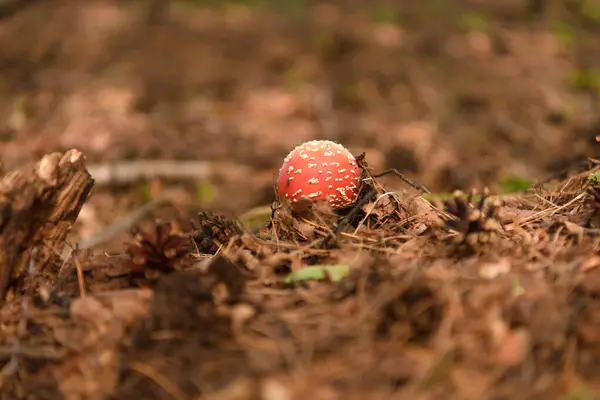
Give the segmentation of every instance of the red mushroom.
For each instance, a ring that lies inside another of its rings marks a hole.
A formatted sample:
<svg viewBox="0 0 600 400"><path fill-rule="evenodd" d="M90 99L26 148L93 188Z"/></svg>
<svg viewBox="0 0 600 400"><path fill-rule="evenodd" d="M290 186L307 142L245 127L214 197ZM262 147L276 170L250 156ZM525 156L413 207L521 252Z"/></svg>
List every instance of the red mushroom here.
<svg viewBox="0 0 600 400"><path fill-rule="evenodd" d="M284 197L293 202L303 198L307 198L313 201L320 200L326 200L333 209L348 207L356 201L359 193L360 186L361 172L353 155L340 144L325 140L315 140L306 142L298 146L287 155L280 169L277 184L277 193L280 198Z"/></svg>

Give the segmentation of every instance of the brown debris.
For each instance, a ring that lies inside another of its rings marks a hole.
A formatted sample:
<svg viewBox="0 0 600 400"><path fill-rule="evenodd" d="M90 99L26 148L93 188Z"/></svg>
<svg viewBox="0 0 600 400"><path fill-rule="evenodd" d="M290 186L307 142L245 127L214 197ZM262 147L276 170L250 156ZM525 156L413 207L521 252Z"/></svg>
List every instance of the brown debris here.
<svg viewBox="0 0 600 400"><path fill-rule="evenodd" d="M348 214L337 214L321 203L305 204L305 209L278 208L268 233L241 233L234 221L214 214L201 214L206 231L193 228L189 233L178 233L173 222L156 222L151 230L139 231L127 254L98 256L90 252L76 252L88 294L82 299L74 261L67 263L48 294L8 304L0 309L0 359L12 368L3 380L3 389L19 398L29 394L69 398L129 397L191 399L211 396L240 399L313 397L322 398L415 397L488 398L517 392L522 396L550 398L573 390L577 382L595 381L600 353L596 345L600 324L595 312L600 285L597 238L582 226L579 242L570 240L571 231L551 228L559 221L576 221L588 206L582 192L570 194L548 193L544 199L526 194L510 205L518 210L537 201L539 211L522 220L513 220L505 230L498 203L483 200L472 206L470 195L446 202L445 210L458 219L440 227L422 207L406 206L412 197L397 196L380 205L376 199L342 229L337 229ZM466 241L464 237L492 232L510 239L501 247L493 246L465 257L448 256L446 240L448 225L463 235L463 242L479 250L491 241ZM348 265L348 276L341 280L283 282L289 272L315 265ZM198 254L191 239L210 241L216 254ZM405 227L424 223L428 229L418 232ZM150 290L129 289L144 283ZM370 187L379 188L375 179Z"/></svg>
<svg viewBox="0 0 600 400"><path fill-rule="evenodd" d="M224 259L218 258L211 262L206 274L195 270L174 273L161 280L155 289L148 316L132 331L131 344L123 349L123 356L128 356L123 364L121 379L122 385L115 394L116 398L142 397L147 399L162 398L163 393L180 398L192 398L201 394L218 392L236 383L238 378L243 378L248 367L242 349L233 339L231 310L221 309L216 304L215 294L220 284L225 285L229 291L227 298L234 301L244 291L244 286L239 284L239 277L233 276L236 267Z"/></svg>
<svg viewBox="0 0 600 400"><path fill-rule="evenodd" d="M44 333L45 338L40 342L40 338L29 345L32 349L29 354L20 355L21 362L20 381L10 381L3 391L12 389L21 396L74 399L81 398L97 398L113 390L118 381L117 365L118 360L116 351L126 332L134 322L145 314L152 294L146 290L127 290L101 293L73 300L68 308L59 307L47 312L34 312L30 317L30 323ZM50 358L40 351L46 348L52 349Z"/></svg>

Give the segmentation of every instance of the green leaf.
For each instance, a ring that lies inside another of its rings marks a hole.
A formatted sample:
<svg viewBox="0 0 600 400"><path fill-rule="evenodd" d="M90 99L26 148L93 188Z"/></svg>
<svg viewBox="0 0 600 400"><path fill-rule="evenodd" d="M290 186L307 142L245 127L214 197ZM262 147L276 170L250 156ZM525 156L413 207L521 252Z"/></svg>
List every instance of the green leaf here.
<svg viewBox="0 0 600 400"><path fill-rule="evenodd" d="M262 206L254 208L242 214L239 218L243 225L249 230L253 230L267 225L270 221L272 213L272 210L270 205L266 206Z"/></svg>
<svg viewBox="0 0 600 400"><path fill-rule="evenodd" d="M474 12L467 12L460 16L458 23L461 29L468 31L481 32L485 33L489 27L489 22L488 18L485 14Z"/></svg>
<svg viewBox="0 0 600 400"><path fill-rule="evenodd" d="M421 195L421 197L428 201L439 200L447 200L452 199L455 197L453 193L431 193L427 194L427 193Z"/></svg>
<svg viewBox="0 0 600 400"><path fill-rule="evenodd" d="M377 24L390 24L395 25L398 23L396 13L394 9L383 6L378 6L373 9L372 16L373 21Z"/></svg>
<svg viewBox="0 0 600 400"><path fill-rule="evenodd" d="M554 34L561 43L566 46L570 46L574 43L576 35L575 31L571 25L563 21L554 21L553 26Z"/></svg>
<svg viewBox="0 0 600 400"><path fill-rule="evenodd" d="M593 22L600 22L600 6L596 0L588 0L580 2L580 14L586 19Z"/></svg>
<svg viewBox="0 0 600 400"><path fill-rule="evenodd" d="M532 186L534 182L526 178L515 176L508 176L500 182L500 189L501 193L507 194L508 193L512 193L523 192L527 190Z"/></svg>
<svg viewBox="0 0 600 400"><path fill-rule="evenodd" d="M587 178L590 183L596 184L600 183L600 170L598 171L596 171L588 176L588 178Z"/></svg>
<svg viewBox="0 0 600 400"><path fill-rule="evenodd" d="M204 203L212 203L217 196L217 190L215 186L208 182L199 182L196 187L196 196L199 202Z"/></svg>
<svg viewBox="0 0 600 400"><path fill-rule="evenodd" d="M328 279L334 282L339 281L348 276L349 272L349 265L315 265L296 270L290 273L285 279L286 283L310 280L321 280Z"/></svg>
<svg viewBox="0 0 600 400"><path fill-rule="evenodd" d="M600 93L600 69L581 69L572 73L569 79L569 83L571 87L577 90L583 90L594 91Z"/></svg>
<svg viewBox="0 0 600 400"><path fill-rule="evenodd" d="M147 203L151 201L153 198L152 192L151 185L148 181L143 181L138 184L137 190L143 203Z"/></svg>

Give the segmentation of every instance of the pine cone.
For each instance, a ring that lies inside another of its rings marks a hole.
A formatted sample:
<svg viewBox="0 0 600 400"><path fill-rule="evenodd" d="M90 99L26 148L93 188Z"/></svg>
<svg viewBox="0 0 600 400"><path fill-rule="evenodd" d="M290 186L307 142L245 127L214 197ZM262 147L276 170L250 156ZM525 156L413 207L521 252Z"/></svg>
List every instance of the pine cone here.
<svg viewBox="0 0 600 400"><path fill-rule="evenodd" d="M192 252L189 240L187 236L173 232L173 227L171 223L167 222L156 222L154 231L150 233L139 230L134 230L134 241L127 247L127 252L131 257L131 269L134 275L141 275L150 280L154 280L162 274L168 274L178 269L184 257Z"/></svg>
<svg viewBox="0 0 600 400"><path fill-rule="evenodd" d="M444 210L456 218L446 221L446 226L460 233L456 239L458 244L465 244L472 248L478 245L487 244L491 242L496 238L496 234L504 229L499 220L498 215L501 205L500 201L496 201L486 208L485 205L486 200L489 196L489 192L486 188L479 201L475 206L471 206L471 202L476 191L472 190L466 197L458 195L454 199L444 201Z"/></svg>
<svg viewBox="0 0 600 400"><path fill-rule="evenodd" d="M197 217L197 221L192 221L195 230L192 235L200 253L207 254L215 254L221 245L226 245L234 236L241 235L243 231L239 224L231 218L220 214L205 212L200 212Z"/></svg>

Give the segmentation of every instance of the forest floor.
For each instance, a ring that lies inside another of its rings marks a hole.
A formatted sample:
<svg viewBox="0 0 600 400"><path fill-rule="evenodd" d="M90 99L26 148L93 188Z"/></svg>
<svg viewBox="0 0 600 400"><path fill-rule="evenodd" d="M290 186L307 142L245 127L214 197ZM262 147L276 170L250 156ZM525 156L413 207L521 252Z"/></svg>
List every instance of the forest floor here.
<svg viewBox="0 0 600 400"><path fill-rule="evenodd" d="M348 1L314 4L298 0L231 2L124 2L97 0L81 2L35 2L9 15L0 4L0 149L0 226L2 306L0 310L0 398L5 399L359 399L595 399L600 398L600 176L597 163L600 129L600 8L591 0L564 3L512 1L398 1L396 6ZM338 141L368 162L365 177L394 167L435 193L426 196L391 175L373 180L377 196L359 207L339 213L320 207L305 215L293 215L285 206L271 213L275 177L285 155L298 143L315 138ZM65 254L64 243L79 249Z"/></svg>

